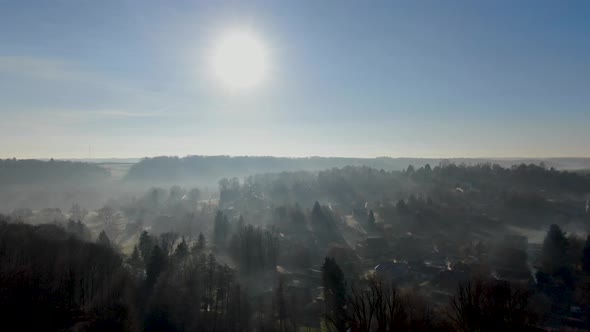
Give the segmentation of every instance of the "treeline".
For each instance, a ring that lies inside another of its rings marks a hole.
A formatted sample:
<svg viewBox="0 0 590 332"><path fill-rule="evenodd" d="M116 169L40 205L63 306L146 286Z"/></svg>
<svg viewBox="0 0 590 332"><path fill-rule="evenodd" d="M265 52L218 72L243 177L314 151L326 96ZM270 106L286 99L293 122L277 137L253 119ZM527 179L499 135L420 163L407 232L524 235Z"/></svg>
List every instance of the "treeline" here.
<svg viewBox="0 0 590 332"><path fill-rule="evenodd" d="M318 172L287 172L249 176L240 184L238 179L222 179L219 183L220 197L223 204L251 206L261 199L269 200L274 203L296 202L307 205L312 204L315 200L337 202L342 204L396 201L402 199L406 200L411 196L421 196L444 201L452 200L455 193L460 192L473 199L490 202L501 200L507 201L511 199L520 200L514 203L519 206L533 205L549 198L553 199L569 195L582 195L590 193L590 175L556 170L542 165L526 164L505 168L497 164L480 164L469 166L464 164L443 163L433 167L428 164L418 169L411 165L402 171L389 171L366 167L352 167L334 168Z"/></svg>
<svg viewBox="0 0 590 332"><path fill-rule="evenodd" d="M110 175L109 171L97 165L89 163L51 160L48 161L34 160L0 159L0 184L5 185L11 185L16 184L20 185L27 184L31 185L54 184L69 183L73 185L77 185L104 181L109 179Z"/></svg>
<svg viewBox="0 0 590 332"><path fill-rule="evenodd" d="M292 158L270 157L257 157L239 156L235 157L225 156L188 156L183 158L175 157L164 157L146 158L131 167L125 179L133 182L144 181L170 183L177 183L181 181L196 182L194 181L208 182L216 181L222 177L235 176L239 177L253 174L288 171L317 171L333 167L356 166L367 166L392 170L405 168L410 163L404 158L397 159L389 158L346 158L324 157ZM429 161L425 160L413 160L420 165Z"/></svg>
<svg viewBox="0 0 590 332"><path fill-rule="evenodd" d="M428 166L417 169L411 167L405 170L407 174L422 181L442 181L459 183L482 189L496 188L515 189L544 191L556 193L565 193L584 194L590 192L590 177L579 173L557 170L542 163L538 164L522 164L504 168L497 164L484 163L471 166L460 164L448 163L432 168Z"/></svg>
<svg viewBox="0 0 590 332"><path fill-rule="evenodd" d="M424 168L427 164L434 170L436 165L455 166L459 168L471 168L464 165L476 165L481 167L486 176L480 180L486 181L498 173L498 169L509 169L518 168L521 172L520 176L533 173L531 169L522 169L522 165L529 167L536 164L520 164L518 160L489 161L484 159L391 158L387 157L371 158L310 157L300 158L229 156L188 156L183 158L161 156L163 157L145 158L131 167L123 179L128 182L147 182L151 184L212 183L223 177L242 177L254 174L303 171L312 172L335 168L356 167L366 167L387 171L402 171L407 169ZM12 159L0 160L0 184L37 184L66 182L83 183L110 179L110 172L99 165L87 162L48 160L50 161ZM569 166L568 159L550 159L547 164ZM445 167L445 176L455 176L464 177L466 173L459 174L449 167ZM552 176L546 183L558 184L564 178ZM590 163L584 159L579 159L578 164ZM534 182L536 178L527 178ZM576 181L573 177L568 182ZM543 164L542 160L534 161Z"/></svg>
<svg viewBox="0 0 590 332"><path fill-rule="evenodd" d="M206 156L168 157L145 158L131 167L125 179L131 182L170 183L193 182L210 183L224 177L241 177L254 174L284 172L309 171L318 171L326 169L353 166L359 167L363 166L390 171L400 171L405 169L410 165L421 168L427 164L436 165L442 162L473 165L485 163L495 163L507 167L524 162L520 160L499 160L491 161L483 159L444 159L422 158L391 158L387 157L373 158L353 158L319 157L295 158L240 156L235 157L225 156ZM546 161L552 165L561 165L568 166L567 160L553 159ZM528 163L539 163L543 160L535 160ZM584 162L583 158L580 163Z"/></svg>

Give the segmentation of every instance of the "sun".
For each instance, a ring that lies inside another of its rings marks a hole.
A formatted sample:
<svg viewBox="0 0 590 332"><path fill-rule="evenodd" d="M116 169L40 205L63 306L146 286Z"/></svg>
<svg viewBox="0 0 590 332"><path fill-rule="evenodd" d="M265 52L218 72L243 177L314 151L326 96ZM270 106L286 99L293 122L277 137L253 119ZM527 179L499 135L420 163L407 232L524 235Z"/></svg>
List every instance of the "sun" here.
<svg viewBox="0 0 590 332"><path fill-rule="evenodd" d="M267 78L268 70L268 55L267 49L263 43L253 34L244 30L235 30L224 33L221 37L214 45L211 55L211 67L213 75L218 82L224 87L233 90L246 90L254 88L258 86Z"/></svg>

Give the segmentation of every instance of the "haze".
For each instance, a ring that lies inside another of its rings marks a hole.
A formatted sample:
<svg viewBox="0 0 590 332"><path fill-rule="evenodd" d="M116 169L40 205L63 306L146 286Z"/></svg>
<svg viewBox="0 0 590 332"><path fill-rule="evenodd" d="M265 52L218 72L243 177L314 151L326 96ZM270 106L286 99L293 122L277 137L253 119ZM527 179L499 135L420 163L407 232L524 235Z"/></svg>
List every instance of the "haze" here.
<svg viewBox="0 0 590 332"><path fill-rule="evenodd" d="M382 1L365 4L354 1L288 2L178 2L173 5L158 1L3 1L0 16L0 157L37 158L139 157L163 155L269 155L284 156L531 157L588 156L588 112L590 105L590 43L588 38L590 6L586 1L492 1L487 3L467 1L440 2ZM251 89L228 92L211 76L210 52L228 30L249 31L269 52L265 82Z"/></svg>
<svg viewBox="0 0 590 332"><path fill-rule="evenodd" d="M320 0L228 1L158 0L0 0L0 296L1 330L64 332L561 332L590 330L590 1L420 0Z"/></svg>

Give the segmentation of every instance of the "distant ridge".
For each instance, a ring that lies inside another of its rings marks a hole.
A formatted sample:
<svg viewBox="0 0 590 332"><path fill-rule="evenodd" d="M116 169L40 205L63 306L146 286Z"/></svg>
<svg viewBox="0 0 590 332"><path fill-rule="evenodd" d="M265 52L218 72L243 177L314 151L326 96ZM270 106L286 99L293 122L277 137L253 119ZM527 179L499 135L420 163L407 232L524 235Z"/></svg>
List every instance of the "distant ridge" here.
<svg viewBox="0 0 590 332"><path fill-rule="evenodd" d="M590 158L420 158L397 158L387 157L365 158L330 157L283 157L261 156L195 156L182 157L168 156L141 158L107 158L51 160L47 159L0 159L0 183L9 184L73 182L74 178L83 183L91 182L95 183L107 180L154 185L175 184L216 184L218 180L224 177L242 177L255 174L302 171L317 171L348 166L363 166L390 171L401 171L409 166L420 167L429 164L433 167L443 163L450 163L472 165L484 163L498 164L505 168L521 164L543 164L548 168L572 171L590 171Z"/></svg>
<svg viewBox="0 0 590 332"><path fill-rule="evenodd" d="M411 165L415 167L421 167L427 164L434 166L438 165L442 162L471 165L485 163L492 163L507 167L524 163L529 164L537 164L544 163L547 168L551 167L562 170L578 170L590 168L590 158L506 158L498 159L488 158L394 158L388 157L366 158L324 157L310 157L298 158L259 156L201 156L171 157L163 156L161 157L145 158L131 166L124 180L134 182L140 182L151 181L157 183L201 182L212 183L220 178L233 176L240 177L260 173L268 173L288 171L317 171L335 167L356 166L363 166L390 171L400 171Z"/></svg>

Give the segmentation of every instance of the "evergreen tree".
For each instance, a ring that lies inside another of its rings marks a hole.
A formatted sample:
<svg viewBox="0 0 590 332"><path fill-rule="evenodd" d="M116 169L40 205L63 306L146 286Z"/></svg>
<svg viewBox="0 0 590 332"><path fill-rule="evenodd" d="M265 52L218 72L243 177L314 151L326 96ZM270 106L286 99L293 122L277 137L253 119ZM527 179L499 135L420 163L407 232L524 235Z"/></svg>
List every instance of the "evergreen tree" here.
<svg viewBox="0 0 590 332"><path fill-rule="evenodd" d="M408 207L406 203L403 199L400 199L396 204L396 210L397 210L399 214L405 214L410 211L409 210Z"/></svg>
<svg viewBox="0 0 590 332"><path fill-rule="evenodd" d="M66 230L70 233L71 233L77 238L83 241L91 241L91 233L87 226L80 221L75 221L71 218L66 225Z"/></svg>
<svg viewBox="0 0 590 332"><path fill-rule="evenodd" d="M202 250L206 248L207 244L207 242L204 235L201 233L199 233L198 239L196 244L193 247L193 251L196 252L202 251Z"/></svg>
<svg viewBox="0 0 590 332"><path fill-rule="evenodd" d="M587 273L590 273L590 235L588 235L585 244L583 252L582 261L582 266L583 270Z"/></svg>
<svg viewBox="0 0 590 332"><path fill-rule="evenodd" d="M320 238L327 237L323 240L326 240L330 237L327 235L333 235L332 232L333 231L331 225L330 215L327 215L327 211L324 211L318 202L316 201L312 210L311 215L311 223L314 230Z"/></svg>
<svg viewBox="0 0 590 332"><path fill-rule="evenodd" d="M204 300L205 306L207 308L212 308L215 295L214 288L215 290L215 275L217 271L217 262L215 256L211 253L206 257L205 270L205 282L206 292Z"/></svg>
<svg viewBox="0 0 590 332"><path fill-rule="evenodd" d="M542 257L542 265L545 272L552 273L558 270L559 268L564 267L564 260L566 256L568 243L565 234L558 225L552 224L543 242Z"/></svg>
<svg viewBox="0 0 590 332"><path fill-rule="evenodd" d="M221 247L225 247L229 233L229 226L230 228L229 222L226 216L220 211L218 211L215 218L214 223L214 242L216 246Z"/></svg>
<svg viewBox="0 0 590 332"><path fill-rule="evenodd" d="M346 289L343 272L337 264L334 258L330 258L326 257L322 269L322 277L324 290L325 310L326 320L333 325L336 331L346 331L346 311L345 307L346 303Z"/></svg>
<svg viewBox="0 0 590 332"><path fill-rule="evenodd" d="M150 287L154 285L158 278L161 273L165 268L167 258L164 252L157 243L151 250L151 255L146 265L146 279L147 283Z"/></svg>
<svg viewBox="0 0 590 332"><path fill-rule="evenodd" d="M159 244L161 248L164 252L167 255L171 254L175 243L177 240L178 236L176 233L172 232L167 232L159 235Z"/></svg>
<svg viewBox="0 0 590 332"><path fill-rule="evenodd" d="M128 261L129 265L130 265L135 268L139 268L142 267L142 261L140 253L137 245L135 245L132 253Z"/></svg>
<svg viewBox="0 0 590 332"><path fill-rule="evenodd" d="M154 245L154 240L149 234L147 231L143 231L140 236L139 241L138 248L142 259L145 264L148 262L151 256L151 252Z"/></svg>
<svg viewBox="0 0 590 332"><path fill-rule="evenodd" d="M187 256L188 254L188 246L184 238L185 237L183 237L180 243L176 247L174 255L179 258L182 258Z"/></svg>
<svg viewBox="0 0 590 332"><path fill-rule="evenodd" d="M273 232L249 225L247 225L234 234L230 242L229 251L235 261L240 267L240 271L246 274L263 270L272 271L276 270L276 261L278 253L278 241L277 234Z"/></svg>
<svg viewBox="0 0 590 332"><path fill-rule="evenodd" d="M97 243L104 246L109 247L111 246L111 241L103 229L99 235L97 239Z"/></svg>
<svg viewBox="0 0 590 332"><path fill-rule="evenodd" d="M311 220L313 224L317 225L321 224L325 222L325 217L321 207L318 201L316 201L312 210L311 216Z"/></svg>

